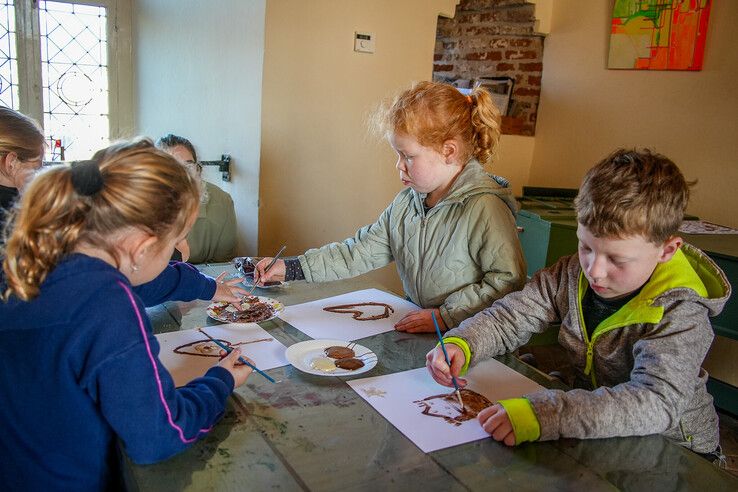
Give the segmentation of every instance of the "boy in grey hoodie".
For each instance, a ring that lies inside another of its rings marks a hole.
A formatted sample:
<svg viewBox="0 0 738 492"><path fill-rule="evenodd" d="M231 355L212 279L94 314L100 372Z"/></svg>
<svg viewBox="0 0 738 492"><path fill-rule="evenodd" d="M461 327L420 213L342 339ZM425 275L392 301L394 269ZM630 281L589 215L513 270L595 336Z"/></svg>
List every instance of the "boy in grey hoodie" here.
<svg viewBox="0 0 738 492"><path fill-rule="evenodd" d="M718 418L706 386L707 374L701 366L713 339L709 317L720 313L732 290L723 272L708 256L676 236L688 201L689 186L675 164L663 156L654 153L618 150L587 172L575 202L578 219L578 252L537 273L521 291L511 293L447 333L444 338L451 364L449 368L439 347L427 354L427 367L436 381L450 387L452 375L463 375L471 364L511 351L526 343L534 333L542 332L555 322L561 324L558 342L567 351L577 374L574 390L545 390L502 401L481 411L478 417L484 429L495 439L509 445L538 440L646 435L659 433L699 453L713 453L719 445Z"/></svg>

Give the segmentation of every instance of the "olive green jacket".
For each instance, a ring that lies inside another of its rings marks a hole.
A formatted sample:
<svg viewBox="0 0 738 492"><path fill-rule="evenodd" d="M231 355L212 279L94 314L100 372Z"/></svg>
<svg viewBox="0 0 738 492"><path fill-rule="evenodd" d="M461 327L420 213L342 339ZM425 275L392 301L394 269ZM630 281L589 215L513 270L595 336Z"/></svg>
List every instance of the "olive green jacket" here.
<svg viewBox="0 0 738 492"><path fill-rule="evenodd" d="M454 182L447 195L426 213L423 206L425 195L408 188L400 192L375 223L361 228L354 237L305 252L299 259L307 281L320 282L356 276L381 267L395 260L406 295L411 301L424 308L438 307L447 327L457 326L461 321L473 315L507 293L520 288L525 281L526 269L515 225L516 203L509 190L484 171L476 160L471 160L464 168Z"/></svg>
<svg viewBox="0 0 738 492"><path fill-rule="evenodd" d="M230 195L217 186L208 182L204 182L209 198L208 202L200 205L198 216L187 238L190 249L190 255L188 261L192 263L217 262L229 261L233 260L236 243L236 221L234 204Z"/></svg>
<svg viewBox="0 0 738 492"><path fill-rule="evenodd" d="M709 317L719 314L731 293L731 286L721 269L697 248L684 244L668 262L659 264L638 295L595 328L590 338L584 325L581 303L588 286L576 254L561 259L556 264L537 273L523 290L510 294L446 334L446 341L460 345L471 364L513 350L527 342L534 333L542 332L552 324L560 323L559 344L565 349L578 377L575 390L546 390L526 395L522 402L516 399L501 402L508 412L518 440L548 440L562 437L585 438L662 434L698 452L713 452L718 444L718 420L712 398L706 390L707 374L701 366L714 337Z"/></svg>

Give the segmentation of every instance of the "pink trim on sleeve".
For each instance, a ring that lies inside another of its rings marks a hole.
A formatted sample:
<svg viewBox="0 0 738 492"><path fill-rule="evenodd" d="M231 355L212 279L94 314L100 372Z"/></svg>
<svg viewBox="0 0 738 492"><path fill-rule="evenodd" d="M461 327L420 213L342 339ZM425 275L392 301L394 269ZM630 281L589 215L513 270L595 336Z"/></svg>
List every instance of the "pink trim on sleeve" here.
<svg viewBox="0 0 738 492"><path fill-rule="evenodd" d="M157 383L160 400L166 412L170 426L177 430L180 439L183 443L188 444L197 440L197 435L190 439L186 438L181 427L174 422L170 409L167 404L163 392L163 386L160 378L157 364L153 355L141 314L130 290L124 283L118 281L118 283L124 290L128 296L133 307L139 322L139 327L147 350L148 356L154 371L155 378ZM209 432L213 426L199 430L197 434Z"/></svg>
<svg viewBox="0 0 738 492"><path fill-rule="evenodd" d="M184 265L194 271L199 273L199 271L197 268L190 264L186 262L178 261L174 261L169 264L173 265L176 264L180 264Z"/></svg>

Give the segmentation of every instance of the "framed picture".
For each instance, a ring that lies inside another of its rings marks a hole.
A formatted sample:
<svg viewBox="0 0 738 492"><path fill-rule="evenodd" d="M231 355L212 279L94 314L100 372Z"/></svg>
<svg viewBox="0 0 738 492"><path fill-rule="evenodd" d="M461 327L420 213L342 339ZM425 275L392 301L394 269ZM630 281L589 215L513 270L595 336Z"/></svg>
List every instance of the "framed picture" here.
<svg viewBox="0 0 738 492"><path fill-rule="evenodd" d="M484 87L491 95L500 112L503 116L507 115L509 108L514 85L514 79L510 77L480 77L475 80L474 87Z"/></svg>
<svg viewBox="0 0 738 492"><path fill-rule="evenodd" d="M709 16L712 0L669 0L649 1L615 0L612 15L608 63L608 69L655 70L680 70L697 71L702 69Z"/></svg>

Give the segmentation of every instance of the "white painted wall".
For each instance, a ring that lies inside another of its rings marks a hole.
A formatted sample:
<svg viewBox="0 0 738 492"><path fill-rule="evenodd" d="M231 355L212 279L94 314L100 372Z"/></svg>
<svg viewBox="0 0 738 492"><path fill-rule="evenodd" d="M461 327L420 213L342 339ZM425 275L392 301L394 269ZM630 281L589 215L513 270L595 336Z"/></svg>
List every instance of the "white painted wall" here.
<svg viewBox="0 0 738 492"><path fill-rule="evenodd" d="M232 181L225 183L215 168L205 168L205 178L231 194L235 202L238 228L238 254L256 254L258 235L258 204L261 125L261 97L264 45L265 0L223 0L211 1L189 0L136 0L134 8L134 62L136 69L136 132L156 138L170 132L186 137L192 141L201 160L216 160L224 153L232 154Z"/></svg>
<svg viewBox="0 0 738 492"><path fill-rule="evenodd" d="M510 135L501 135L499 144L496 153L488 170L495 174L506 178L509 182L513 193L517 196L522 194L522 187L528 185L531 164L533 156L535 144L535 137L530 136Z"/></svg>

